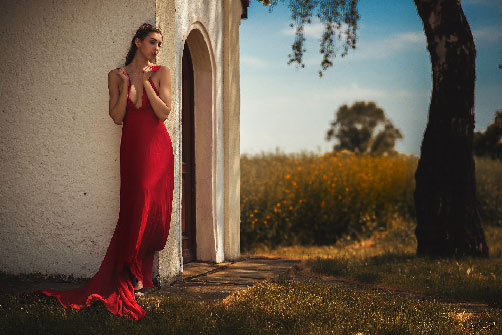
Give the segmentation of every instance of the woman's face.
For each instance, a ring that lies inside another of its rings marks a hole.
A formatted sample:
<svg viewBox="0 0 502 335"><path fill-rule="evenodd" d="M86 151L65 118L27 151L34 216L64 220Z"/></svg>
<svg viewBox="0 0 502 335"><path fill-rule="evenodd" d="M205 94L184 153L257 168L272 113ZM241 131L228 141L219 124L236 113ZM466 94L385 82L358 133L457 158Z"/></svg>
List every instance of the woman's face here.
<svg viewBox="0 0 502 335"><path fill-rule="evenodd" d="M141 52L145 58L151 61L154 60L156 56L159 52L162 45L162 35L156 32L150 32L147 36L142 42L138 37L136 40L136 44L138 48L137 52Z"/></svg>

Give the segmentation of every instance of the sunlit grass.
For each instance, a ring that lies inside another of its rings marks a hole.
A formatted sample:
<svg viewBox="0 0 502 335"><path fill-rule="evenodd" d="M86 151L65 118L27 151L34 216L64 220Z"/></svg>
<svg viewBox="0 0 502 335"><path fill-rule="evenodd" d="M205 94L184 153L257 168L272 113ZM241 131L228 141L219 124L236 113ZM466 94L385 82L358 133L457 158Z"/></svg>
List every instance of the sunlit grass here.
<svg viewBox="0 0 502 335"><path fill-rule="evenodd" d="M414 299L377 292L353 289L335 284L304 282L276 279L263 281L218 302L196 302L176 297L152 296L140 298L138 302L147 310L147 316L138 322L114 316L98 302L83 310L65 310L53 300L44 297L25 302L19 297L0 295L0 333L6 334L254 334L498 334L502 329L502 310L489 308L479 312L467 311L462 308L432 300L419 301Z"/></svg>
<svg viewBox="0 0 502 335"><path fill-rule="evenodd" d="M138 322L114 316L98 301L85 310L65 310L55 299L41 296L28 301L14 295L0 295L0 334L237 334L501 334L502 308L471 309L442 302L438 299L419 300L415 298L344 286L333 283L288 280L284 279L265 280L248 289L240 291L222 301L208 302L186 300L181 297L149 296L139 298L138 302L147 312L146 318ZM502 229L488 226L486 232L491 251L498 259L429 260L414 258L415 245L411 222L396 221L389 229L376 232L369 238L362 240L342 239L332 246L314 247L282 247L260 251L266 255L304 259L313 271L351 279L367 284L382 283L390 287L421 291L461 300L484 302L497 306L496 301L500 301ZM494 273L495 278L488 278L489 273Z"/></svg>
<svg viewBox="0 0 502 335"><path fill-rule="evenodd" d="M263 282L227 299L227 303L234 306L244 313L250 313L257 324L266 325L266 333L291 334L480 334L484 333L495 334L500 328L502 311L495 309L488 309L481 313L466 313L463 309L433 301L418 301L414 299L394 296L381 292L357 290L333 284L276 280Z"/></svg>
<svg viewBox="0 0 502 335"><path fill-rule="evenodd" d="M305 260L305 266L314 272L346 278L365 283L382 284L392 288L410 290L446 298L476 302L482 302L495 306L502 307L502 228L491 226L484 228L491 255L489 259L468 258L456 259L430 259L415 256L416 244L413 231L414 224L406 221L396 220L385 230L376 232L369 238L356 241L348 239L341 239L331 246L297 246L270 248L263 247L252 251L247 254L301 259Z"/></svg>

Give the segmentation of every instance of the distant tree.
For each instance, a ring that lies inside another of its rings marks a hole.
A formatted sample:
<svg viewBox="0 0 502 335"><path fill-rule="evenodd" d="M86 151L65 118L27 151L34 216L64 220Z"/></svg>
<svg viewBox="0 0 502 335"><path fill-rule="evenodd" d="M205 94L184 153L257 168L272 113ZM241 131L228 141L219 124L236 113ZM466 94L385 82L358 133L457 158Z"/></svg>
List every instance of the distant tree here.
<svg viewBox="0 0 502 335"><path fill-rule="evenodd" d="M402 138L402 134L385 115L384 111L373 102L356 101L351 107L344 104L337 110L335 120L331 122L331 126L328 130L326 136L327 141L334 139L338 140L338 144L334 145L333 151L337 151L346 150L358 153L387 154L395 153L394 147L396 140Z"/></svg>
<svg viewBox="0 0 502 335"><path fill-rule="evenodd" d="M494 122L488 126L484 132L478 131L474 133L474 141L473 148L475 156L484 156L489 157L493 159L502 159L502 110L498 110L495 117Z"/></svg>

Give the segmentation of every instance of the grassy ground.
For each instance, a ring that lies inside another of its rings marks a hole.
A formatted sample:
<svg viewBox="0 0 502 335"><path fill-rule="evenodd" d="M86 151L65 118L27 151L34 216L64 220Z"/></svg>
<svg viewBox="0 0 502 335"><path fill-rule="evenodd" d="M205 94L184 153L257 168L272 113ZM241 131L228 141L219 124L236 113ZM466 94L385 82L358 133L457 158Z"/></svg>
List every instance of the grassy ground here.
<svg viewBox="0 0 502 335"><path fill-rule="evenodd" d="M28 302L13 296L0 296L0 333L7 334L254 334L501 334L502 310L489 308L480 313L467 312L461 308L431 300L418 303L415 299L390 295L384 293L352 289L334 284L303 282L284 280L267 280L215 303L195 302L180 298L154 297L140 298L139 302L147 311L146 317L138 322L116 317L110 313L98 302L83 311L65 310L53 300L42 298Z"/></svg>
<svg viewBox="0 0 502 335"><path fill-rule="evenodd" d="M421 292L428 295L473 302L482 302L494 307L502 307L502 228L487 225L485 232L491 255L489 259L466 258L462 259L432 259L415 257L416 241L413 234L414 224L396 220L388 230L377 232L369 238L360 241L340 240L333 246L294 247L281 247L274 249L263 248L254 250L248 254L274 256L304 259L306 265L312 272L346 278L362 283L379 284L398 289Z"/></svg>
<svg viewBox="0 0 502 335"><path fill-rule="evenodd" d="M64 310L55 299L42 296L27 300L15 295L0 295L0 334L200 334L502 334L502 309L496 307L501 295L501 272L502 229L487 228L486 232L493 257L487 260L466 259L457 261L417 259L413 255L415 248L410 223L396 222L391 229L376 233L370 238L362 241L340 240L336 245L328 247L296 247L255 250L254 254L305 259L311 270L346 278L363 283L382 283L388 286L447 296L451 299L483 302L493 306L475 309L448 303L432 298L421 300L413 297L343 285L339 283L281 278L267 280L220 301L212 302L192 301L181 298L150 295L137 300L147 312L146 317L138 322L114 316L99 302L84 310Z"/></svg>

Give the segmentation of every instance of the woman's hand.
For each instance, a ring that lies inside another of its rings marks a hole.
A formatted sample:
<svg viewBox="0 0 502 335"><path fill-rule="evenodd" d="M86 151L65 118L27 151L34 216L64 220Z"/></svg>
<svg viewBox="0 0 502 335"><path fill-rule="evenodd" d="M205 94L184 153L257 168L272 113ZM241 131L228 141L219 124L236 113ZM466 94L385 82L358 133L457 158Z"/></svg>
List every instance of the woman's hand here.
<svg viewBox="0 0 502 335"><path fill-rule="evenodd" d="M143 74L143 82L147 82L150 77L152 73L152 69L149 65L147 68L142 71L144 71Z"/></svg>
<svg viewBox="0 0 502 335"><path fill-rule="evenodd" d="M120 77L122 86L128 85L128 77L126 73L124 68L122 66L117 73L118 76Z"/></svg>

